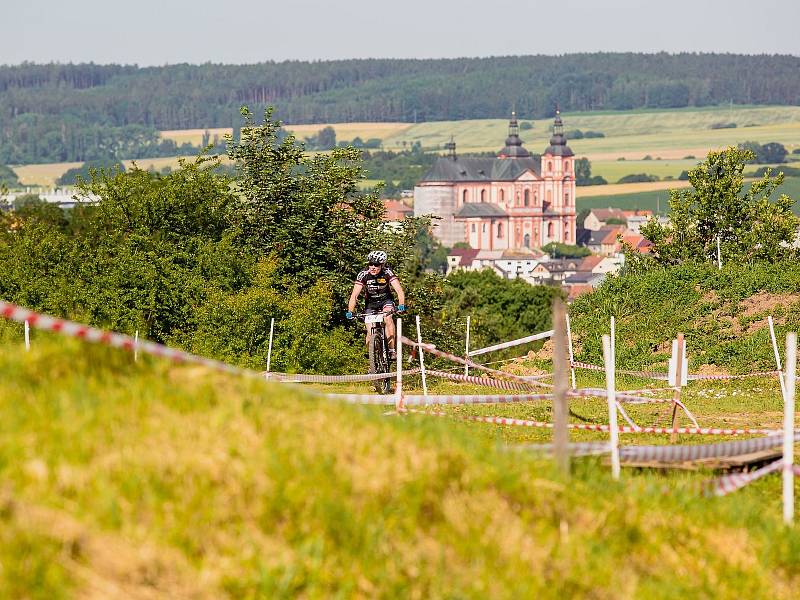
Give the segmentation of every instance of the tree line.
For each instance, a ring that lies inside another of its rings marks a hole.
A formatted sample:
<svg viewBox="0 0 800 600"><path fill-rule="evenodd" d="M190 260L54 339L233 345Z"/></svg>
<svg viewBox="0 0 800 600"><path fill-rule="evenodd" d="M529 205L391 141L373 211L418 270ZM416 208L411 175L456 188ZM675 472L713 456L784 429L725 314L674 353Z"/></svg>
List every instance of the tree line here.
<svg viewBox="0 0 800 600"><path fill-rule="evenodd" d="M103 137L125 137L124 127L141 126L146 137L156 130L237 126L239 107L246 104L260 111L270 105L276 106L276 116L288 123L375 121L424 121L506 117L512 105L525 118L551 118L557 105L564 111L619 110L715 105L720 103L797 105L800 101L800 57L774 55L593 53L568 55L416 60L379 59L314 62L289 61L244 65L177 65L141 68L134 66L79 64L28 64L0 67L0 162L17 163L47 160L88 160L96 158L135 158L131 156L108 156L107 151L125 152ZM94 149L107 152L99 157Z"/></svg>

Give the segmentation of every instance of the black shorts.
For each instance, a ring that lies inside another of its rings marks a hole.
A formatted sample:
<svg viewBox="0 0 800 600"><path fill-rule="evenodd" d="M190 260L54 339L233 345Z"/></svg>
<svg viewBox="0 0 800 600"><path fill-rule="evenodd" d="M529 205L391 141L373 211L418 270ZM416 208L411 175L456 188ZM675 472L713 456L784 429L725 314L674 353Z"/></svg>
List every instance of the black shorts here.
<svg viewBox="0 0 800 600"><path fill-rule="evenodd" d="M386 306L390 306L393 310L395 308L395 304L393 299L386 299L384 300L367 302L365 310L365 314L373 314L377 313L382 312Z"/></svg>

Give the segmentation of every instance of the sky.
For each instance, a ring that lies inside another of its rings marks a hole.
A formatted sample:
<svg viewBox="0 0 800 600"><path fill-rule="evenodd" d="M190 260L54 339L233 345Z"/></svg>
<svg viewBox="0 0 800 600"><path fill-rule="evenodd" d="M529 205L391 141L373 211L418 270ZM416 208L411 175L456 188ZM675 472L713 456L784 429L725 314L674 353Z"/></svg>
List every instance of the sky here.
<svg viewBox="0 0 800 600"><path fill-rule="evenodd" d="M594 51L774 53L800 55L800 0L791 0L527 0L491 0L487 1L457 0L326 0L235 0L139 0L123 3L100 0L4 0L1 13L5 25L0 34L0 65L25 62L83 62L137 64L141 66L206 62L234 64L289 60L322 60L356 58L435 58L541 54L551 55Z"/></svg>

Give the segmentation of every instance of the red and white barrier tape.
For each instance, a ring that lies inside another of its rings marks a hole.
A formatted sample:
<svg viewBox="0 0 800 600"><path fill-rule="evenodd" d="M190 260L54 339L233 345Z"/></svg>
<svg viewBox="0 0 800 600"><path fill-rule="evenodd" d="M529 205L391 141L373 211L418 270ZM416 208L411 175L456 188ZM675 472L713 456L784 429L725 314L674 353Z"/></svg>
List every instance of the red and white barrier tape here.
<svg viewBox="0 0 800 600"><path fill-rule="evenodd" d="M497 380L485 377L473 376L430 369L426 369L426 374L432 376L444 378L483 386L509 390L529 390L531 386L519 384L515 382Z"/></svg>
<svg viewBox="0 0 800 600"><path fill-rule="evenodd" d="M779 371L764 371L735 375L717 375L689 374L686 379L695 381L700 380L729 380L753 377L761 377L778 375ZM622 374L665 381L668 379L668 375L664 373L643 371L623 370L617 370L617 374ZM570 364L574 368L579 368L587 370L604 371L604 367L582 362L574 361Z"/></svg>
<svg viewBox="0 0 800 600"><path fill-rule="evenodd" d="M551 399L552 395L546 394L483 395L407 395L403 394L403 405L408 406L462 405L512 403ZM395 404L396 395L347 394L331 393L324 393L325 397L355 404Z"/></svg>
<svg viewBox="0 0 800 600"><path fill-rule="evenodd" d="M58 333L62 335L126 350L132 352L136 350L176 362L199 364L223 372L252 377L263 378L262 374L254 370L242 368L213 359L195 355L187 352L150 341L136 340L129 335L106 331L75 322L41 314L11 303L0 301L0 316L22 323L26 321L34 328Z"/></svg>
<svg viewBox="0 0 800 600"><path fill-rule="evenodd" d="M743 488L750 483L759 479L766 475L776 472L781 471L784 463L783 459L779 459L754 471L747 473L733 473L719 478L710 482L706 492L710 495L723 496ZM795 477L800 476L800 465L792 465L792 470Z"/></svg>
<svg viewBox="0 0 800 600"><path fill-rule="evenodd" d="M499 350L504 349L531 342L551 337L555 331L551 330L498 344L470 351L468 354L471 357Z"/></svg>
<svg viewBox="0 0 800 600"><path fill-rule="evenodd" d="M435 355L469 367L491 373L499 377L502 377L520 383L529 387L536 386L552 388L552 385L536 381L530 381L518 376L502 371L483 366L472 361L440 350L430 344L424 343L420 344L404 336L402 339L403 344L416 347L420 347L425 351Z"/></svg>
<svg viewBox="0 0 800 600"><path fill-rule="evenodd" d="M635 428L628 426L619 426L617 430L621 433L663 434L676 433L690 435L774 435L781 432L777 430L761 429L698 428L694 427L680 427L676 428L662 427L651 427L647 426ZM519 426L552 429L553 423L505 417L468 415L439 411L408 411L420 414L443 417L451 417L456 419L500 425ZM600 424L570 423L567 428L584 431L610 432L610 425Z"/></svg>
<svg viewBox="0 0 800 600"><path fill-rule="evenodd" d="M356 382L365 382L383 379L392 379L396 377L396 372L373 374L333 375L293 374L274 372L267 373L263 371L262 376L266 379L273 379L284 382L291 383L333 383ZM419 368L401 371L403 376L421 373Z"/></svg>

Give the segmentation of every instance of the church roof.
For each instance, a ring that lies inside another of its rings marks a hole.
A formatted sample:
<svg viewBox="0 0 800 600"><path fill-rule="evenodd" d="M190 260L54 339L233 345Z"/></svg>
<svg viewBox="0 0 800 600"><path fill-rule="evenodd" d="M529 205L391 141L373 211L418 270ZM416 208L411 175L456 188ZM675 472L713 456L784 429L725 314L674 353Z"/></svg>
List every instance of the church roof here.
<svg viewBox="0 0 800 600"><path fill-rule="evenodd" d="M465 203L455 216L457 218L493 217L506 217L508 216L506 212L496 204L481 202L476 202L472 203Z"/></svg>
<svg viewBox="0 0 800 600"><path fill-rule="evenodd" d="M499 151L498 155L503 158L525 158L530 157L530 153L523 146L523 142L519 136L519 130L518 123L515 112L512 112L511 118L509 124L509 134L505 141L505 146Z"/></svg>
<svg viewBox="0 0 800 600"><path fill-rule="evenodd" d="M539 175L541 168L541 159L537 156L513 159L512 160L497 158L464 158L440 157L422 178L421 182L436 182L443 181L448 182L501 181L514 181L525 172L530 170Z"/></svg>

